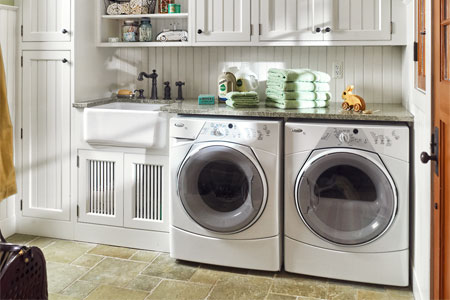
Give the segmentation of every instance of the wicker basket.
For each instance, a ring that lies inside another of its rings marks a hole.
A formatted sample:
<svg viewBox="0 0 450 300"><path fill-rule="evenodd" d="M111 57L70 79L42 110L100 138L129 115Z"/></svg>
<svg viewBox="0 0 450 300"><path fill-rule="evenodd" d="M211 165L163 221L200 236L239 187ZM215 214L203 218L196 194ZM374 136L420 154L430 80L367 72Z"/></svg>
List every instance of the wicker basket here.
<svg viewBox="0 0 450 300"><path fill-rule="evenodd" d="M156 0L120 0L112 1L104 0L106 12L109 15L130 15L149 14L155 13Z"/></svg>

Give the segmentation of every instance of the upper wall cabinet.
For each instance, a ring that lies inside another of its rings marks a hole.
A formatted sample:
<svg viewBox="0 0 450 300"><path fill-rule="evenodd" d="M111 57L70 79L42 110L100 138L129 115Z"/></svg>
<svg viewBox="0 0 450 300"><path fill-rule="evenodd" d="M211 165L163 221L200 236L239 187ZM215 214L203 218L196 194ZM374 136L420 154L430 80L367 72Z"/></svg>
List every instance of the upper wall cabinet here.
<svg viewBox="0 0 450 300"><path fill-rule="evenodd" d="M23 14L23 42L67 42L71 40L70 31L71 33L71 0L22 0Z"/></svg>
<svg viewBox="0 0 450 300"><path fill-rule="evenodd" d="M389 40L391 36L391 1L386 0L268 0L260 0L260 20L261 26L260 41L311 41L320 40L349 41L372 40Z"/></svg>
<svg viewBox="0 0 450 300"><path fill-rule="evenodd" d="M389 40L391 37L391 1L387 0L324 0L324 11L323 24L324 40L339 40L343 41L348 40Z"/></svg>
<svg viewBox="0 0 450 300"><path fill-rule="evenodd" d="M197 42L249 42L251 35L251 0L196 0L196 8L195 33Z"/></svg>

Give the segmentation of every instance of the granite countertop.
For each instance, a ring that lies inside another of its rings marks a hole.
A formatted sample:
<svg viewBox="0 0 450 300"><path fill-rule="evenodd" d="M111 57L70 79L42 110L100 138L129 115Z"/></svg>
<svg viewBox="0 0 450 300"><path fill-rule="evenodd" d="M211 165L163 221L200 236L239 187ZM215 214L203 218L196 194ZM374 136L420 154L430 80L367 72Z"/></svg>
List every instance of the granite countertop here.
<svg viewBox="0 0 450 300"><path fill-rule="evenodd" d="M106 98L89 100L73 103L72 105L74 108L81 109L93 107L110 103L115 102L128 102L135 103L156 104L172 104L176 102L173 100L154 100L146 98L147 99L139 99L131 98L133 99L119 98L112 96L114 97Z"/></svg>
<svg viewBox="0 0 450 300"><path fill-rule="evenodd" d="M160 109L163 111L184 115L221 116L274 118L295 119L340 120L369 121L404 122L414 122L414 116L404 107L400 104L367 104L367 109L372 111L372 114L356 113L352 111L342 111L340 102L331 102L329 108L299 109L290 109L288 110L266 107L264 102L260 103L259 108L242 108L238 109L229 107L224 104L206 105L199 105L197 99L191 99L182 101L166 100L136 99L121 99L114 97L109 98L99 99L78 102L73 104L74 108L82 109L115 102L126 102L156 104L168 104Z"/></svg>
<svg viewBox="0 0 450 300"><path fill-rule="evenodd" d="M198 105L198 100L186 100L182 102L178 102L162 107L161 110L171 113L186 115L223 116L239 116L254 117L277 118L291 119L295 118L300 119L314 119L337 120L354 120L375 121L398 122L414 122L414 116L404 107L400 104L367 104L367 109L372 111L372 114L365 114L341 110L341 102L331 102L329 108L299 109L290 109L288 110L266 107L263 101L258 108L243 108L237 109L229 107L224 104L206 105Z"/></svg>

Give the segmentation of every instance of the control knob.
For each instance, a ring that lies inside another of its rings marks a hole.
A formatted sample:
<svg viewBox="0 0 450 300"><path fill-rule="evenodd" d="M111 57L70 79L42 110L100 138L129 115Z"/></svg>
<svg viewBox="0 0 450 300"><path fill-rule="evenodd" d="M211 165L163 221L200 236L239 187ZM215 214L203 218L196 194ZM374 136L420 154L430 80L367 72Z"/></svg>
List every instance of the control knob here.
<svg viewBox="0 0 450 300"><path fill-rule="evenodd" d="M216 136L220 137L225 135L225 130L221 128L216 128L213 133Z"/></svg>
<svg viewBox="0 0 450 300"><path fill-rule="evenodd" d="M350 135L347 133L344 132L340 134L339 137L339 141L343 143L349 143L351 138L350 139Z"/></svg>

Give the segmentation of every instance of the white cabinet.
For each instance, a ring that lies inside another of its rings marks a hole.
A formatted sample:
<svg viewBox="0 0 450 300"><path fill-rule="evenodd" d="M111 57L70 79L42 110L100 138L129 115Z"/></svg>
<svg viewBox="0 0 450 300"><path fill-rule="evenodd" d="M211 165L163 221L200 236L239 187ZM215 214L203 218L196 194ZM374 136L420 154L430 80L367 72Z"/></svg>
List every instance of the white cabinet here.
<svg viewBox="0 0 450 300"><path fill-rule="evenodd" d="M71 40L71 0L22 0L23 14L23 42L67 42Z"/></svg>
<svg viewBox="0 0 450 300"><path fill-rule="evenodd" d="M260 5L261 41L303 41L308 40L345 41L391 40L391 0L260 0Z"/></svg>
<svg viewBox="0 0 450 300"><path fill-rule="evenodd" d="M79 163L78 179L79 185L78 218L79 222L99 224L115 226L123 226L123 154L114 152L80 151L78 159Z"/></svg>
<svg viewBox="0 0 450 300"><path fill-rule="evenodd" d="M60 220L70 220L70 150L71 82L70 51L23 51L22 109L23 135L22 171L23 189L23 216Z"/></svg>
<svg viewBox="0 0 450 300"><path fill-rule="evenodd" d="M260 21L261 25L260 40L263 41L283 41L319 40L323 40L323 35L321 31L323 26L323 1L319 0L260 0Z"/></svg>
<svg viewBox="0 0 450 300"><path fill-rule="evenodd" d="M196 7L195 10L196 14L195 21L195 34L197 42L249 42L251 38L251 0L195 0Z"/></svg>
<svg viewBox="0 0 450 300"><path fill-rule="evenodd" d="M329 33L325 31L324 40L339 40L343 41L348 40L390 40L391 36L391 0L324 0L323 29L331 28Z"/></svg>
<svg viewBox="0 0 450 300"><path fill-rule="evenodd" d="M168 194L168 180L169 176L168 171L168 157L164 156L156 156L129 154L125 154L124 193L124 227L160 231L169 231L168 212L168 203L169 199Z"/></svg>
<svg viewBox="0 0 450 300"><path fill-rule="evenodd" d="M79 150L78 190L79 194L78 205L79 205L78 222L157 231L168 232L169 225L168 220L168 156L159 156L118 152Z"/></svg>

